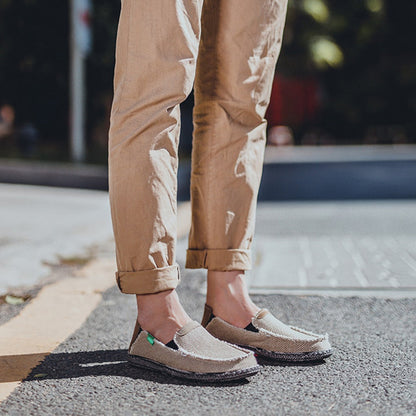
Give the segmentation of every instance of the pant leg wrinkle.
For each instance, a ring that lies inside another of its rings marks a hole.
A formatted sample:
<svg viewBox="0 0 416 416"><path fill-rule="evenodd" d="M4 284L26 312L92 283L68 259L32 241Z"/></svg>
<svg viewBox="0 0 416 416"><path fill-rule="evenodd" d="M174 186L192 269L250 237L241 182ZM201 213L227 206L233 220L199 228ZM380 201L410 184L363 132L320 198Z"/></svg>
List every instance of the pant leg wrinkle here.
<svg viewBox="0 0 416 416"><path fill-rule="evenodd" d="M180 126L180 105L190 93L193 85L199 40L202 0L155 0L149 1L123 0L116 42L116 61L114 77L114 95L110 119L109 142L109 196L116 251L117 270L116 275L117 284L123 293L141 294L152 293L175 288L179 280L179 267L175 265L177 228L176 224L177 206L177 184L178 150Z"/></svg>
<svg viewBox="0 0 416 416"><path fill-rule="evenodd" d="M287 0L204 0L201 25L201 38L197 64L195 83L194 131L192 155L191 188L192 222L189 235L186 268L208 268L220 270L251 269L251 264L249 252L253 238L257 198L262 173L267 123L264 116L270 97L276 62L279 54L287 5ZM234 213L236 219L230 224L228 212ZM228 247L233 249L217 251L216 247Z"/></svg>

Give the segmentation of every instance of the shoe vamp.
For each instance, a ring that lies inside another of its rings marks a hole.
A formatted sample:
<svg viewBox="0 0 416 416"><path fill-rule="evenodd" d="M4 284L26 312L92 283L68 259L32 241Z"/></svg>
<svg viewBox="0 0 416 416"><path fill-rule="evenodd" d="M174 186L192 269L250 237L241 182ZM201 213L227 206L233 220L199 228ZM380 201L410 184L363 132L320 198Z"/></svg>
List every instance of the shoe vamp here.
<svg viewBox="0 0 416 416"><path fill-rule="evenodd" d="M145 334L139 336L133 344L129 352L131 355L150 360L173 369L198 373L216 373L232 371L236 371L253 367L257 364L254 355L249 355L242 359L214 359L206 357L201 357L201 354L193 354L187 353L182 350L177 350L169 348L159 341L155 339L153 344L149 343Z"/></svg>
<svg viewBox="0 0 416 416"><path fill-rule="evenodd" d="M188 353L213 359L233 359L242 358L247 354L239 349L225 342L219 340L206 331L201 325L183 336L179 335L175 336L175 341L180 348Z"/></svg>
<svg viewBox="0 0 416 416"><path fill-rule="evenodd" d="M285 324L276 318L272 314L268 314L260 319L254 319L253 324L256 328L260 329L260 328L272 333L286 337L298 340L310 341L314 340L320 336L316 334L315 336L305 334L296 330Z"/></svg>

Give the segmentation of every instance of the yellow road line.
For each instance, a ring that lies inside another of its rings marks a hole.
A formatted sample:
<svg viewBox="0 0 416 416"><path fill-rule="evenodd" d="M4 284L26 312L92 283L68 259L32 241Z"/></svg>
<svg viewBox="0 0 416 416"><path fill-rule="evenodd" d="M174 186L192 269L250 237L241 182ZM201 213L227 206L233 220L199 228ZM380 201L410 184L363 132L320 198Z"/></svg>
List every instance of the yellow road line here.
<svg viewBox="0 0 416 416"><path fill-rule="evenodd" d="M96 308L102 297L102 292L114 285L114 274L115 266L113 260L96 260L87 265L79 272L77 277L64 279L42 288L36 298L25 307L21 313L0 327L0 401L4 400L30 372L30 370L38 364L61 343L82 325L91 312Z"/></svg>

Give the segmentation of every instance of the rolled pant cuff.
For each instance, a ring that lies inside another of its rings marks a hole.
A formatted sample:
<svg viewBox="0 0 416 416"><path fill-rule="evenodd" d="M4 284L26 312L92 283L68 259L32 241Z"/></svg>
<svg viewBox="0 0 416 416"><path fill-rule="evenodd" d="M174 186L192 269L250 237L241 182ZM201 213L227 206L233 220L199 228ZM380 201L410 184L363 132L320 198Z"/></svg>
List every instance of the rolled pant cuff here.
<svg viewBox="0 0 416 416"><path fill-rule="evenodd" d="M115 273L118 286L122 293L131 294L150 294L177 288L180 278L180 269L178 264L174 265L160 268L146 270L125 272L119 271Z"/></svg>
<svg viewBox="0 0 416 416"><path fill-rule="evenodd" d="M238 249L188 249L186 253L186 260L185 267L191 269L204 268L212 270L226 271L229 270L251 270L251 257L250 250Z"/></svg>

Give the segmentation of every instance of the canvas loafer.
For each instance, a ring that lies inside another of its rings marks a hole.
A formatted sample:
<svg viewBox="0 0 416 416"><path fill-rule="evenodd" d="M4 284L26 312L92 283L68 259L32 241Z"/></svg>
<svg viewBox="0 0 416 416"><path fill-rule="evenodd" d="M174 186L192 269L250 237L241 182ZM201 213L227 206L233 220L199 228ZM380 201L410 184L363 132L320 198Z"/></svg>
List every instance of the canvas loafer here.
<svg viewBox="0 0 416 416"><path fill-rule="evenodd" d="M175 333L173 340L166 345L155 338L148 332L140 328L137 322L128 351L128 360L131 364L165 373L174 376L189 379L213 382L219 382L244 378L255 375L260 369L253 352L217 339L210 334L196 321L191 321Z"/></svg>
<svg viewBox="0 0 416 416"><path fill-rule="evenodd" d="M222 319L214 315L211 307L206 304L202 324L214 337L255 351L258 355L281 361L294 362L300 362L320 360L329 357L332 353L331 345L328 340L328 335L320 335L292 326L287 325L276 318L266 309L262 309L252 318L252 322L245 328L239 328L230 324Z"/></svg>

